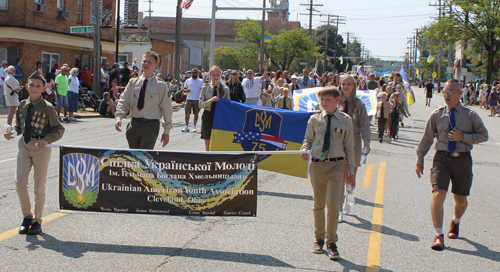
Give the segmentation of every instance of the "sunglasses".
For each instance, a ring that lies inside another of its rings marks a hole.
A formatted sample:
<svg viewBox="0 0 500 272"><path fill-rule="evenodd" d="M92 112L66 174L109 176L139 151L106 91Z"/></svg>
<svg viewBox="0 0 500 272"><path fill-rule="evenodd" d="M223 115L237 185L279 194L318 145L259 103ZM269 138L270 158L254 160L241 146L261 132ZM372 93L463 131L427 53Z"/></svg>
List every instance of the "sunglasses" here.
<svg viewBox="0 0 500 272"><path fill-rule="evenodd" d="M453 95L458 91L452 90L443 90L442 93L444 94Z"/></svg>

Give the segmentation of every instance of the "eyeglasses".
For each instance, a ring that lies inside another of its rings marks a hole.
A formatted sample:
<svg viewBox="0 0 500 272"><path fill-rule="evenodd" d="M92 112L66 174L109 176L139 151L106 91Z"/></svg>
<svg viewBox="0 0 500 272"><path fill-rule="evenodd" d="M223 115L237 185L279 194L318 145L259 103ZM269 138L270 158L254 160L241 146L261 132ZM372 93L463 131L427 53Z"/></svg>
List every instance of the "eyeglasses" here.
<svg viewBox="0 0 500 272"><path fill-rule="evenodd" d="M443 92L442 90L443 94L453 95L458 91L452 90L443 90Z"/></svg>

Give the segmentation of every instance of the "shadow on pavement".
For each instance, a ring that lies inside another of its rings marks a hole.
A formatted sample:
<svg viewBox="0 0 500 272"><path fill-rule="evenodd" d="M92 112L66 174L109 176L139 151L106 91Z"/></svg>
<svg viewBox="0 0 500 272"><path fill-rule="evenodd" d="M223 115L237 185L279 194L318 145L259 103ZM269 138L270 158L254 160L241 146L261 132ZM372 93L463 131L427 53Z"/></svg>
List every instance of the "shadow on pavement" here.
<svg viewBox="0 0 500 272"><path fill-rule="evenodd" d="M373 202L369 202L359 198L355 198L355 201L356 205L359 205L372 207L383 208L383 205L381 204L374 204Z"/></svg>
<svg viewBox="0 0 500 272"><path fill-rule="evenodd" d="M304 195L291 194L283 193L270 192L262 191L258 191L258 195L265 195L278 197L282 197L295 199L310 200L311 200L312 202L313 198L312 196Z"/></svg>
<svg viewBox="0 0 500 272"><path fill-rule="evenodd" d="M456 248L452 248L448 246L446 249L447 250L464 254L476 256L491 260L493 261L500 262L500 252L490 250L489 248L476 242L472 241L467 238L460 237L457 239L465 241L476 248L477 249L476 251L460 249Z"/></svg>
<svg viewBox="0 0 500 272"><path fill-rule="evenodd" d="M344 216L344 220L343 223L359 228L364 229L368 231L371 231L372 225L373 224L369 221L359 217L356 215L346 215L348 216ZM420 241L420 237L410 234L404 233L394 229L384 226L382 226L382 234L387 235L395 236L408 241ZM360 223L352 223L345 220L345 219L349 218L350 217L357 219Z"/></svg>
<svg viewBox="0 0 500 272"><path fill-rule="evenodd" d="M62 241L48 234L44 233L38 236L26 236L26 241L31 244L26 247L30 251L36 250L40 247L46 249L61 253L64 256L72 258L82 258L86 252L94 252L130 254L154 255L165 256L175 256L232 262L253 264L274 267L296 268L271 256L256 254L216 251L197 249L169 247L157 247L107 244L92 243L69 241ZM40 236L44 239L39 239Z"/></svg>
<svg viewBox="0 0 500 272"><path fill-rule="evenodd" d="M341 271L347 272L354 271L366 271L367 267L363 265L358 265L347 260L343 259L339 259L337 262L345 268ZM391 270L387 270L382 268L379 268L378 272L392 272Z"/></svg>

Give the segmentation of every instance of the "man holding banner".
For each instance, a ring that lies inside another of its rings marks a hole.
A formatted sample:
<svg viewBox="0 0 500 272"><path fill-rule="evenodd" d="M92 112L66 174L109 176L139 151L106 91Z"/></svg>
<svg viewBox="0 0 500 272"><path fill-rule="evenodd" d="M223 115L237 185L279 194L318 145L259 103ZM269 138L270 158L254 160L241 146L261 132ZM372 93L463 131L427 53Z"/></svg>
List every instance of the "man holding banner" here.
<svg viewBox="0 0 500 272"><path fill-rule="evenodd" d="M336 244L338 240L337 231L338 222L337 217L339 213L343 187L344 167L347 161L349 176L349 182L353 188L355 187L354 164L354 150L353 127L351 119L348 115L337 110L340 99L340 93L335 86L329 86L322 89L319 93L321 104L323 111L312 115L307 124L306 135L301 150L306 151L311 151L310 179L313 190L315 235L316 241L313 245L312 253L320 254L326 241L328 254L330 259L338 259L339 255ZM325 204L328 209L326 219L326 231L325 228ZM301 154L303 160L308 160L308 154Z"/></svg>
<svg viewBox="0 0 500 272"><path fill-rule="evenodd" d="M128 84L121 99L118 102L116 110L116 118L115 127L117 131L121 132L122 119L130 112L132 120L127 126L126 136L130 149L154 149L155 144L159 133L160 120L163 115L164 121L163 125L164 131L161 141L163 143L162 147L166 146L169 141L169 132L173 128L172 119L172 102L168 95L168 89L165 82L157 79L154 72L158 65L159 56L156 52L150 51L143 54L142 67L144 73L137 78L131 79Z"/></svg>

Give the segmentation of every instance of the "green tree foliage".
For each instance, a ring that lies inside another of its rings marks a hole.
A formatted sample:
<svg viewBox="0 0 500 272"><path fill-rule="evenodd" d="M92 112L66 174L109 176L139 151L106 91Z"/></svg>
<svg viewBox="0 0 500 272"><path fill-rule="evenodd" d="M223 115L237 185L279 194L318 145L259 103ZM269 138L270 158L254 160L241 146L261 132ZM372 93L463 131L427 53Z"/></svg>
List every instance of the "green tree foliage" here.
<svg viewBox="0 0 500 272"><path fill-rule="evenodd" d="M137 34L133 34L127 38L126 41L133 42L148 42L151 40L147 37L144 37L136 35Z"/></svg>
<svg viewBox="0 0 500 272"><path fill-rule="evenodd" d="M270 58L273 65L277 68L288 70L294 62L308 55L317 52L312 40L305 29L301 28L289 31L282 30L279 35L271 35L268 31L264 32L266 37L272 37L272 42L264 44L264 51L266 60ZM251 63L250 58L254 58L256 53L260 52L261 34L261 29L256 21L248 19L244 22L238 22L235 29L234 29L237 34L236 41L247 43L240 60L241 65L247 65ZM247 58L242 62L241 58Z"/></svg>
<svg viewBox="0 0 500 272"><path fill-rule="evenodd" d="M214 64L218 66L223 69L238 69L240 68L238 51L234 48L230 47L224 47L222 48L216 48L214 54Z"/></svg>
<svg viewBox="0 0 500 272"><path fill-rule="evenodd" d="M469 56L480 54L486 66L486 82L491 82L493 72L497 69L495 66L495 57L500 50L500 1L486 0L452 0L448 3L452 5L450 16L446 17L431 27L431 30L435 32L438 37L445 40L452 38L463 41L463 45L471 45L464 53Z"/></svg>
<svg viewBox="0 0 500 272"><path fill-rule="evenodd" d="M319 53L326 54L327 57L333 57L335 62L335 69L338 71L344 71L347 67L348 63L347 59L343 61L343 64L340 64L339 58L342 56L347 58L346 50L347 46L344 42L343 37L336 32L336 27L332 25L320 25L316 30L316 36L317 44L319 47ZM326 41L327 31L328 33L328 52L325 53L326 45ZM331 69L329 62L328 63L327 71ZM361 45L358 43L359 49Z"/></svg>
<svg viewBox="0 0 500 272"><path fill-rule="evenodd" d="M203 53L203 69L206 69L204 70L209 71L210 67L209 68L210 62L210 52L206 49L202 49L204 50Z"/></svg>

